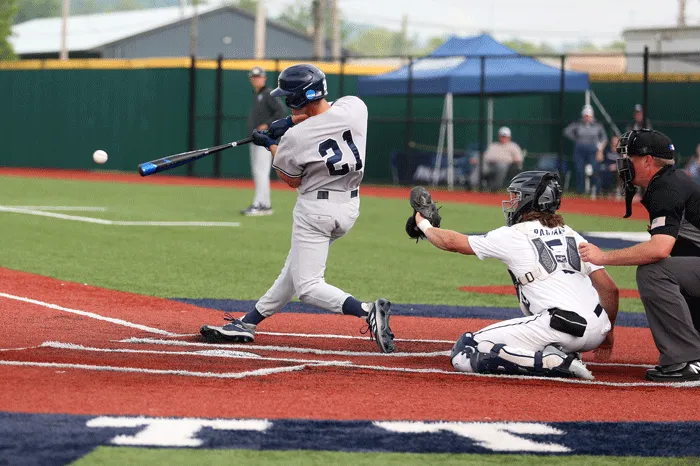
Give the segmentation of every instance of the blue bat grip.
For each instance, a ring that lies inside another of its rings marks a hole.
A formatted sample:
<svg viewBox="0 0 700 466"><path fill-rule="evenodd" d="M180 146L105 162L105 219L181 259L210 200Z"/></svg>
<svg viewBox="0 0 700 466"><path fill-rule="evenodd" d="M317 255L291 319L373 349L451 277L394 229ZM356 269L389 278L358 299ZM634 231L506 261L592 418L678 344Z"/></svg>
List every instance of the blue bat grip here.
<svg viewBox="0 0 700 466"><path fill-rule="evenodd" d="M155 164L148 162L149 163L140 164L139 169L141 176L146 176L152 174L156 172L157 167Z"/></svg>

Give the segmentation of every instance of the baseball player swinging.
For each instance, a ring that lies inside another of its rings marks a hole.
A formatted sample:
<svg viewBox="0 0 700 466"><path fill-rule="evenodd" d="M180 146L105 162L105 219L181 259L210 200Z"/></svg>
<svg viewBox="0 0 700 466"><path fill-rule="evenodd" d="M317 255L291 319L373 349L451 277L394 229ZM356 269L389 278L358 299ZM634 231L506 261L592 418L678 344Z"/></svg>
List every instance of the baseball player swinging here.
<svg viewBox="0 0 700 466"><path fill-rule="evenodd" d="M411 191L411 204L414 210L406 225L407 233L413 238L427 238L434 246L447 251L476 256L480 259L495 258L506 264L515 286L520 306L525 316L494 324L475 332L463 334L452 348L451 361L454 368L460 372L499 373L567 377L594 379L576 353L597 349L596 357L608 358L613 344L613 328L618 310L618 289L604 268L582 261L578 252L578 245L585 241L579 234L564 224L564 219L555 212L560 207L561 193L558 174L544 171L529 171L515 175L509 186L510 200L502 202L507 224L482 236L470 236L440 228L440 216L430 194L420 186Z"/></svg>
<svg viewBox="0 0 700 466"><path fill-rule="evenodd" d="M287 68L280 74L277 88L270 93L274 97L285 97L287 106L292 109L292 116L273 122L267 131L253 132L253 143L268 149L273 157L273 166L282 180L298 191L298 198L293 214L292 244L282 271L270 289L257 302L254 309L240 319L228 317L229 323L222 326L203 325L199 331L206 339L216 341L253 342L257 324L278 311L296 295L301 301L329 311L360 317L367 322L370 336L374 338L381 352L390 353L394 351L394 337L389 326L390 302L382 297L373 302L361 302L346 292L325 282L324 273L330 245L349 231L359 216L359 188L364 172L368 111L362 100L353 96L342 97L331 104L326 100L327 88L325 75L319 68L309 64L299 64Z"/></svg>

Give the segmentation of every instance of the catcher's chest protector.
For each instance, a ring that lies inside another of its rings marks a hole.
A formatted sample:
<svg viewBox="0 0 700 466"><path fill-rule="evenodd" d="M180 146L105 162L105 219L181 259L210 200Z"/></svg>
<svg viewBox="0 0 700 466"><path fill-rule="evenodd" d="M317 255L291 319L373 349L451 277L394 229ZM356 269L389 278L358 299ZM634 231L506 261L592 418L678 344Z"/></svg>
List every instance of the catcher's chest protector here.
<svg viewBox="0 0 700 466"><path fill-rule="evenodd" d="M567 226L550 229L545 227L534 229L525 223L519 223L511 227L525 234L536 255L537 261L532 270L514 279L522 286L537 280L545 280L557 271L584 274L573 230Z"/></svg>

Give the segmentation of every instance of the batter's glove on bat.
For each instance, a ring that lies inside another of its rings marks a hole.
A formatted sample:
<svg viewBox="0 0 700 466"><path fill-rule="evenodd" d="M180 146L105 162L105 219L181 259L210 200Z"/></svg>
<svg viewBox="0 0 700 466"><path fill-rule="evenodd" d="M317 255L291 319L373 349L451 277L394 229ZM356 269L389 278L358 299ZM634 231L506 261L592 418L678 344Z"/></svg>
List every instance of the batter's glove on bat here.
<svg viewBox="0 0 700 466"><path fill-rule="evenodd" d="M266 132L255 130L252 134L252 140L253 144L264 147L269 150L271 145L275 145L278 144L277 140L269 136Z"/></svg>
<svg viewBox="0 0 700 466"><path fill-rule="evenodd" d="M439 228L441 223L441 217L439 213L439 209L434 202L429 192L423 186L416 186L411 190L410 197L410 204L413 210L413 214L408 219L405 226L408 236L416 240L425 238L425 234L418 228L415 217L416 212L419 212L424 219L428 220L433 227Z"/></svg>
<svg viewBox="0 0 700 466"><path fill-rule="evenodd" d="M276 120L271 123L267 131L266 131L268 135L274 139L278 139L282 137L286 132L290 128L295 125L292 119L292 116L288 116L288 117Z"/></svg>

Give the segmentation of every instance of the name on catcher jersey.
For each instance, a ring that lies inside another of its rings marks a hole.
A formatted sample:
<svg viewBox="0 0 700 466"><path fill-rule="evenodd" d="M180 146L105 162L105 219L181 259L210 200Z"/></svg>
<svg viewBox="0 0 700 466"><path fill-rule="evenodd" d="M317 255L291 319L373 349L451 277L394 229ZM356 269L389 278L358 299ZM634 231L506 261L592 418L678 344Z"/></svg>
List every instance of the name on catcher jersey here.
<svg viewBox="0 0 700 466"><path fill-rule="evenodd" d="M527 277L522 279L523 284L515 284L522 309L532 314L538 314L553 307L576 312L592 311L599 303L599 297L588 276L595 271L604 268L581 260L578 254L578 245L586 240L569 227L547 228L538 221L529 221L510 227L505 226L492 231L483 236L469 236L470 245L479 259L496 258L505 263L515 278Z"/></svg>
<svg viewBox="0 0 700 466"><path fill-rule="evenodd" d="M321 189L332 191L349 191L359 188L364 172L368 114L367 107L361 99L353 96L346 96L335 101L329 110L308 119L289 129L281 139L273 163L273 168L293 178L302 178L302 183L297 189L300 194Z"/></svg>

